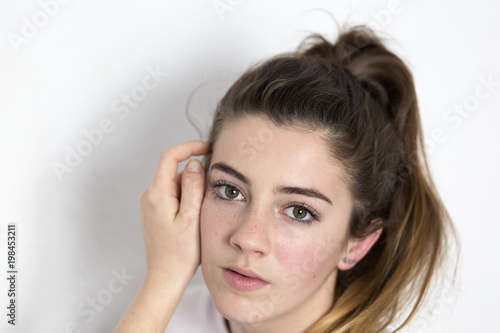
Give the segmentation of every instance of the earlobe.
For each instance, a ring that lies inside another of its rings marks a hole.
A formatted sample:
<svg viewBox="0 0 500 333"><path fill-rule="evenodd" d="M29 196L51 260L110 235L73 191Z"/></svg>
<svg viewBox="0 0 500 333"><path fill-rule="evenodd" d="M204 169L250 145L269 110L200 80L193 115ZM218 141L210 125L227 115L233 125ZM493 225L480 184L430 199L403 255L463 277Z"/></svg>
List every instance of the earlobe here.
<svg viewBox="0 0 500 333"><path fill-rule="evenodd" d="M363 238L354 239L349 241L346 251L340 262L337 264L338 269L343 270L348 270L354 267L356 263L360 261L368 252L379 238L382 232L382 227ZM382 223L380 219L372 220L372 223L381 225Z"/></svg>

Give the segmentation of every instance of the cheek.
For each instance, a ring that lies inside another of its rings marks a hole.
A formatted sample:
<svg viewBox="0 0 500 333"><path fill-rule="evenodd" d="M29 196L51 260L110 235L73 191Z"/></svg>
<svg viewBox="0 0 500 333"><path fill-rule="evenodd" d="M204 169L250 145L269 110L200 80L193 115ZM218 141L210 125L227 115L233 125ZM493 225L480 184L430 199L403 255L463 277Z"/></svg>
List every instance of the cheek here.
<svg viewBox="0 0 500 333"><path fill-rule="evenodd" d="M217 224L213 222L216 220L216 211L212 208L210 204L205 203L207 201L205 200L202 206L200 216L200 233L202 249L203 250L207 249L211 247L210 245L213 241L215 237L218 233L215 229L217 226Z"/></svg>
<svg viewBox="0 0 500 333"><path fill-rule="evenodd" d="M215 247L220 247L224 239L228 239L228 235L231 229L232 223L235 217L224 212L221 207L215 204L212 199L206 198L203 203L200 216L200 228L202 251L213 251Z"/></svg>
<svg viewBox="0 0 500 333"><path fill-rule="evenodd" d="M327 237L323 234L319 236L298 242L284 241L276 243L275 252L277 261L280 263L283 274L285 288L293 290L299 287L313 287L316 283L323 283L334 270L341 252L341 242L333 237Z"/></svg>

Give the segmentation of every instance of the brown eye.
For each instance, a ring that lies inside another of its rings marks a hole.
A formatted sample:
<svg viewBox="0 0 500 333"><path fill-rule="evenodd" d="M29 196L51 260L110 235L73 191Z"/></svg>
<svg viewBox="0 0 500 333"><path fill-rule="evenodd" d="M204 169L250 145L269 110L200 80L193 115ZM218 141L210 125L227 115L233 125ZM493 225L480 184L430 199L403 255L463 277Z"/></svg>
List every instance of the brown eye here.
<svg viewBox="0 0 500 333"><path fill-rule="evenodd" d="M301 224L309 225L314 221L321 221L321 215L313 208L308 206L304 203L292 202L285 208L284 212L289 218L296 221Z"/></svg>
<svg viewBox="0 0 500 333"><path fill-rule="evenodd" d="M238 197L240 193L240 192L237 188L230 186L226 186L224 192L227 198L234 199Z"/></svg>
<svg viewBox="0 0 500 333"><path fill-rule="evenodd" d="M307 210L301 207L294 207L293 210L293 214L295 218L299 219L303 219L307 216L308 212Z"/></svg>

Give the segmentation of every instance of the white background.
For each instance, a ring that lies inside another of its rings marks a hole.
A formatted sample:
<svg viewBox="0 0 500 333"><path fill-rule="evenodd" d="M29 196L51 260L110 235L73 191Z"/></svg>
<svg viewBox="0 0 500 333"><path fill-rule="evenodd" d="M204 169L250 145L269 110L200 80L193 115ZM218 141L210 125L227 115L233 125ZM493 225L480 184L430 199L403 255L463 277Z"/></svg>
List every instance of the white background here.
<svg viewBox="0 0 500 333"><path fill-rule="evenodd" d="M204 138L215 103L229 83L248 66L263 58L294 49L303 37L312 32L322 33L332 40L338 30L334 18L341 24L368 23L389 39L388 45L408 63L414 73L431 167L438 188L460 233L462 245L462 274L459 286L427 306L412 332L500 332L499 305L500 294L498 193L500 152L500 88L499 3L493 0L459 1L304 1L225 0L167 1L53 1L1 1L0 9L0 276L0 332L70 332L73 325L83 332L110 332L137 291L145 269L144 254L137 210L138 195L150 184L162 148L201 137L187 119L185 110L188 97L201 84L205 84L195 94L190 111ZM17 326L7 325L6 237L7 224L17 223ZM127 115L112 108L126 105L120 100L123 94L139 93L148 69L168 73L154 89L146 90L147 95ZM67 151L79 149L89 153L58 178L53 167L54 163L66 164ZM92 132L106 118L112 125L112 132L94 136L96 144L85 146L85 131ZM124 272L130 278L121 284L113 277ZM95 311L89 304L93 298L98 302ZM487 88L483 80L497 82Z"/></svg>

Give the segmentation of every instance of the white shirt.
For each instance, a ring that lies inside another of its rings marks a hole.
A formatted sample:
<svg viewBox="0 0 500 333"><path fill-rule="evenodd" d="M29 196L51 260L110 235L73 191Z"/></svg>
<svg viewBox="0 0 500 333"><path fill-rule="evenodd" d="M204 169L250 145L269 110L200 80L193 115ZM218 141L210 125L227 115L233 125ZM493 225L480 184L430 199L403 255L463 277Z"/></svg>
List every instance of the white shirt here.
<svg viewBox="0 0 500 333"><path fill-rule="evenodd" d="M210 293L204 283L199 285L189 286L184 293L164 333L229 333L225 325L225 320L217 311L214 305Z"/></svg>

